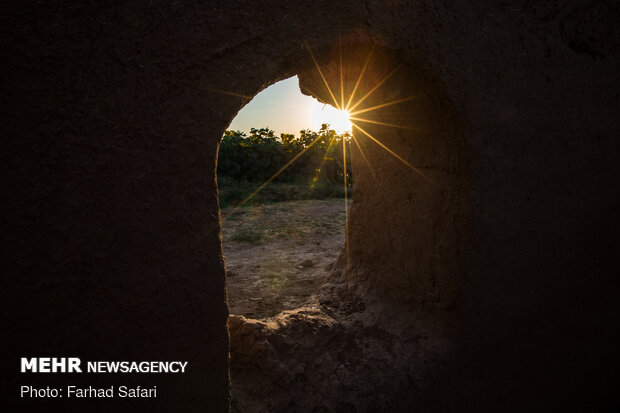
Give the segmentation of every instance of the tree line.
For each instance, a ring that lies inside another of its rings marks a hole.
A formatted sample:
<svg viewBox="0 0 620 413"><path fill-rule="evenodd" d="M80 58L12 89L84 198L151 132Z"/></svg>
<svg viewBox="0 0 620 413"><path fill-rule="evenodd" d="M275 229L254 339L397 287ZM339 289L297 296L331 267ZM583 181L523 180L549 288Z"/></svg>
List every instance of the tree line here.
<svg viewBox="0 0 620 413"><path fill-rule="evenodd" d="M278 138L270 128L252 128L249 134L239 131L227 130L224 135L220 144L217 165L218 177L228 181L264 182L274 175L286 164L299 156L288 168L278 175L274 182L314 184L318 182L327 183L342 183L344 178L343 139L347 154L347 182L351 182L349 147L350 133L339 134L334 130L329 128L329 124L323 124L319 132L307 129L300 131L299 137L292 134L281 134Z"/></svg>

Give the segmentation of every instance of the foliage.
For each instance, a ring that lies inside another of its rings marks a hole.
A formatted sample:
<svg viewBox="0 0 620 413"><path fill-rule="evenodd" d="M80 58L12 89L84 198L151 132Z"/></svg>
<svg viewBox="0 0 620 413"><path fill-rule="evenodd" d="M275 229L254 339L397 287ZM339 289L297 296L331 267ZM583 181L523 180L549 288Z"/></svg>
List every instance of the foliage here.
<svg viewBox="0 0 620 413"><path fill-rule="evenodd" d="M277 182L291 182L311 184L318 181L335 182L343 182L343 138L348 152L349 138L349 133L338 135L335 131L330 129L328 124L323 124L319 131L301 130L299 138L291 134L283 134L279 137L275 136L273 131L267 128L256 129L252 128L249 137L244 132L227 130L220 144L218 159L218 177L226 176L239 181L258 182L264 182L279 171L286 164L306 149L304 153L292 164L276 178ZM347 158L347 179L350 180L350 162ZM317 141L310 147L311 143Z"/></svg>
<svg viewBox="0 0 620 413"><path fill-rule="evenodd" d="M253 198L251 204L265 203L303 199L320 199L344 196L343 176L343 140L347 150L347 182L351 185L351 172L349 153L349 133L339 135L324 123L319 131L301 130L299 138L292 134L283 134L278 137L268 128L252 129L249 136L239 131L226 131L220 145L218 159L218 180L221 207L225 207L232 203L241 202L259 186L270 178L295 157L300 156Z"/></svg>
<svg viewBox="0 0 620 413"><path fill-rule="evenodd" d="M343 183L318 181L313 185L309 185L305 183L287 183L273 182L266 186L258 193L249 200L246 205L249 206L267 204L285 201L315 199L344 198L344 190ZM245 200L261 184L256 182L240 181L222 175L218 180L220 204L222 208L237 204ZM351 195L351 187L348 187L349 195Z"/></svg>

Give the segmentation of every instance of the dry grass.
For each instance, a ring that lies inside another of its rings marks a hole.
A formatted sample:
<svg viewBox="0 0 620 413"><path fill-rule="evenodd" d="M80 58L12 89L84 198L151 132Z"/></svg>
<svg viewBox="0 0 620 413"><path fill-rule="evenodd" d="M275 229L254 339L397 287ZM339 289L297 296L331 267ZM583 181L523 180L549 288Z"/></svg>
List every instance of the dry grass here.
<svg viewBox="0 0 620 413"><path fill-rule="evenodd" d="M340 233L344 225L345 216L344 209L344 199L331 199L320 201L297 201L253 207L242 208L227 217L223 223L222 235L224 241L231 241L256 243L276 238L296 238L301 239L310 234L330 235ZM226 217L232 209L224 209L221 214ZM337 209L338 204L343 208Z"/></svg>

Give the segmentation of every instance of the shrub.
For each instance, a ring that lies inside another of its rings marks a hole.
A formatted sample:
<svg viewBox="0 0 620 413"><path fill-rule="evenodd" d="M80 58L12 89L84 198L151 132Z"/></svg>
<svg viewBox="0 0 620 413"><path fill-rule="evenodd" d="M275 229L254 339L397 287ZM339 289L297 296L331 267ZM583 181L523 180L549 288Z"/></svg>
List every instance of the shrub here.
<svg viewBox="0 0 620 413"><path fill-rule="evenodd" d="M291 134L282 134L279 138L275 136L273 131L267 128L256 129L252 128L249 136L242 132L236 131L226 131L219 148L218 159L218 177L225 176L239 181L258 182L264 182L278 172L284 165L302 152L305 152L274 180L278 182L310 183L316 179L329 182L343 182L343 158L342 143L344 138L346 147L348 145L349 133L338 135L335 131L330 129L328 124L324 124L318 132L307 130L302 130L298 138ZM350 180L350 160L347 159L348 180Z"/></svg>
<svg viewBox="0 0 620 413"><path fill-rule="evenodd" d="M292 200L317 199L344 197L343 152L343 139L348 153L350 134L339 135L325 123L318 132L303 129L297 138L291 134L282 134L279 138L275 136L273 131L267 128L256 129L252 128L249 136L240 131L226 131L219 148L218 161L218 184L221 206L225 207L242 202L262 184L274 175L288 162L300 155L289 167L251 199L247 203L253 205ZM351 190L352 177L349 157L347 157L347 181Z"/></svg>

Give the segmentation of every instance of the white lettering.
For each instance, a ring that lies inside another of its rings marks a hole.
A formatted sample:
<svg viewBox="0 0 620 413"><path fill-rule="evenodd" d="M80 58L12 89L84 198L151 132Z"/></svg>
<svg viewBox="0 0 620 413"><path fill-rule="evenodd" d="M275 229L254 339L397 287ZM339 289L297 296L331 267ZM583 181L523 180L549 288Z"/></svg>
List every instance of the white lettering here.
<svg viewBox="0 0 620 413"><path fill-rule="evenodd" d="M21 388L20 397L25 398L23 397L36 398L41 398L52 397L50 398L62 397L59 390L48 386L45 388L40 388L38 389L31 386L26 386L22 385Z"/></svg>
<svg viewBox="0 0 620 413"><path fill-rule="evenodd" d="M21 367L20 371L23 373L27 372L40 373L63 373L70 372L68 373L76 372L81 373L82 371L80 367L79 368L81 362L79 358L48 358L50 357L38 358L21 358Z"/></svg>
<svg viewBox="0 0 620 413"><path fill-rule="evenodd" d="M50 363L50 358L39 358L39 372L42 373L49 373L51 372L50 367L51 361Z"/></svg>
<svg viewBox="0 0 620 413"><path fill-rule="evenodd" d="M60 372L64 373L66 370L66 366L64 357L60 359L56 358L52 358L52 371L55 372Z"/></svg>
<svg viewBox="0 0 620 413"><path fill-rule="evenodd" d="M181 366L181 372L185 373L185 369L188 363L187 361L183 362L179 362L179 363Z"/></svg>
<svg viewBox="0 0 620 413"><path fill-rule="evenodd" d="M80 367L79 368L81 361L79 358L72 357L68 359L68 372L77 372L81 373L82 371Z"/></svg>
<svg viewBox="0 0 620 413"><path fill-rule="evenodd" d="M35 358L28 359L26 358L21 358L21 372L24 373L28 370L29 370L36 373L37 371L37 359Z"/></svg>

